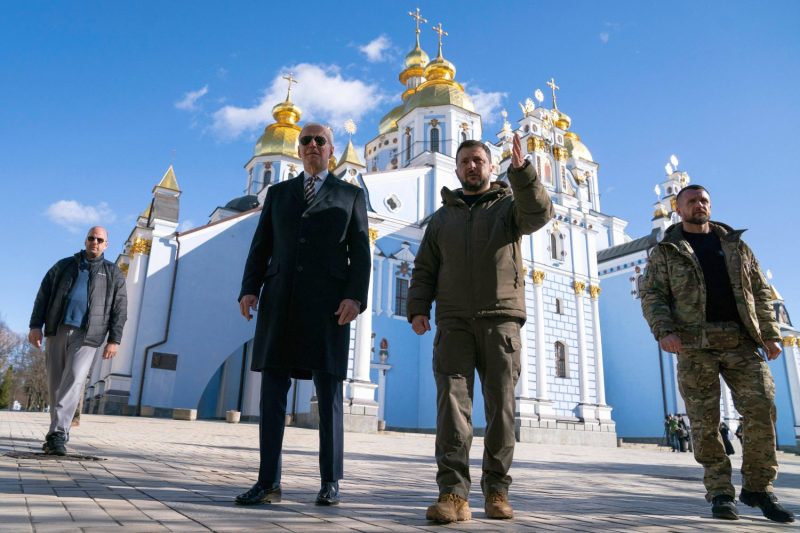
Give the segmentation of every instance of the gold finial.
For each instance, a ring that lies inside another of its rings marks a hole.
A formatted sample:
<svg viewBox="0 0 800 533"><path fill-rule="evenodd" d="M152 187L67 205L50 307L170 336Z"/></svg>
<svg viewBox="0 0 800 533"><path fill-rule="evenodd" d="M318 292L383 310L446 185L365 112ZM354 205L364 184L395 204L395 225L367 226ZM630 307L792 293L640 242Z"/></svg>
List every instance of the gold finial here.
<svg viewBox="0 0 800 533"><path fill-rule="evenodd" d="M373 228L369 228L368 233L369 231L369 237L371 245L374 245L377 240L379 236L379 233L377 229Z"/></svg>
<svg viewBox="0 0 800 533"><path fill-rule="evenodd" d="M420 10L417 6L416 12L409 12L408 15L415 19L416 33L416 44L418 48L420 45L419 41L420 29L420 23L426 23L429 21L420 15Z"/></svg>
<svg viewBox="0 0 800 533"><path fill-rule="evenodd" d="M434 26L433 29L439 36L438 41L438 57L441 58L442 56L442 40L443 36L448 36L449 34L443 30L441 22L437 25L439 26Z"/></svg>
<svg viewBox="0 0 800 533"><path fill-rule="evenodd" d="M553 105L554 109L558 110L556 95L556 90L558 90L561 88L556 84L555 79L551 77L551 80L547 82L547 84L552 90Z"/></svg>
<svg viewBox="0 0 800 533"><path fill-rule="evenodd" d="M293 73L291 71L287 76L283 76L282 78L288 81L288 85L286 101L290 101L290 95L293 82L294 83L300 83L297 79L293 77Z"/></svg>

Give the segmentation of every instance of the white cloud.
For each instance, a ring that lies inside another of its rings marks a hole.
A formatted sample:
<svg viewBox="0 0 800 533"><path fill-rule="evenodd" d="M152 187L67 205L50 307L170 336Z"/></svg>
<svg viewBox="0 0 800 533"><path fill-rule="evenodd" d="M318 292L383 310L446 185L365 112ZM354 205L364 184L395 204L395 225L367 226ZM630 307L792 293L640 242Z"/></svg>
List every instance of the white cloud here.
<svg viewBox="0 0 800 533"><path fill-rule="evenodd" d="M196 104L198 100L208 93L208 85L206 85L198 90L194 91L190 91L185 94L183 99L179 101L174 104L177 109L186 110L191 111L196 109Z"/></svg>
<svg viewBox="0 0 800 533"><path fill-rule="evenodd" d="M507 93L503 92L486 92L476 88L472 90L467 91L471 98L475 106L475 110L482 118L483 124L491 124L500 122L500 112L503 99L507 97Z"/></svg>
<svg viewBox="0 0 800 533"><path fill-rule="evenodd" d="M601 32L599 35L600 40L605 44L607 44L609 40L610 36L609 32Z"/></svg>
<svg viewBox="0 0 800 533"><path fill-rule="evenodd" d="M60 200L50 205L46 210L46 214L50 220L64 227L74 233L85 230L94 225L106 225L114 222L116 216L106 202L102 202L95 206L84 205L74 200Z"/></svg>
<svg viewBox="0 0 800 533"><path fill-rule="evenodd" d="M369 62L380 62L387 59L386 51L390 49L391 45L390 39L385 35L381 35L364 46L358 46L359 51L365 54Z"/></svg>
<svg viewBox="0 0 800 533"><path fill-rule="evenodd" d="M213 122L211 128L221 139L231 140L246 132L259 130L272 121L271 112L273 106L286 99L287 81L282 77L289 71L300 82L292 87L291 99L303 112L302 121L306 123L313 121L329 124L336 129L341 129L345 120L351 118L357 122L363 116L377 107L386 97L380 90L379 86L356 79L344 79L338 66L330 66L303 63L280 70L269 87L265 89L261 98L253 107L224 106L213 113Z"/></svg>

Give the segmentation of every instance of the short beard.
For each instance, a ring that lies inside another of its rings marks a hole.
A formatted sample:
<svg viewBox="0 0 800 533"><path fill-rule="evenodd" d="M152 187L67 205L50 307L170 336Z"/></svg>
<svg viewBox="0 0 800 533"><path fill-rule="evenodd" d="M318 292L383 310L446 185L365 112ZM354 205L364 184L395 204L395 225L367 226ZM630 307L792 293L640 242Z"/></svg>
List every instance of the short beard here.
<svg viewBox="0 0 800 533"><path fill-rule="evenodd" d="M688 218L683 219L683 221L690 224L701 225L708 223L711 218L707 215L700 215L696 217Z"/></svg>
<svg viewBox="0 0 800 533"><path fill-rule="evenodd" d="M462 189L466 191L473 192L478 192L484 188L488 182L488 178L483 178L476 184L471 184L465 181L462 181Z"/></svg>

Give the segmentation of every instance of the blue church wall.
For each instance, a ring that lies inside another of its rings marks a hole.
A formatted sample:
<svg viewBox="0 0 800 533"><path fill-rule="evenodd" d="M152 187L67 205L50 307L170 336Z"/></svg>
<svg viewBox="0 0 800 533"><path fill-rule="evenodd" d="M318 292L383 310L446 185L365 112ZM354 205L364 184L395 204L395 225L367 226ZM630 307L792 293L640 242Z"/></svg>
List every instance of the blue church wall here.
<svg viewBox="0 0 800 533"><path fill-rule="evenodd" d="M662 435L664 413L658 348L641 313L640 301L630 296L631 284L626 273L620 275L602 279L603 295L599 301L601 316L607 403L614 408L613 415L616 425L617 434L621 437L657 437ZM665 367L665 381L671 380L669 369Z"/></svg>
<svg viewBox="0 0 800 533"><path fill-rule="evenodd" d="M157 347L155 351L179 354L175 371L154 369L148 364L142 403L146 405L196 408L209 380L233 351L253 337L256 319L248 322L241 317L236 304L245 260L258 217L258 213L234 221L220 223L221 228L213 227L181 236L181 247L168 342ZM169 292L167 283L171 283L173 263L148 277L146 291L154 283L160 286L161 307L152 311L159 324L163 324ZM143 319L137 344L139 360L134 366L134 390L138 390L138 379L141 373L141 357L145 346L163 339L163 327L150 327ZM213 324L214 328L198 329L198 324ZM219 233L209 238L208 231ZM143 308L142 318L148 316ZM132 393L131 400L134 404L136 399Z"/></svg>
<svg viewBox="0 0 800 533"><path fill-rule="evenodd" d="M221 365L212 376L202 394L197 406L197 414L199 419L210 419L216 417L217 403L221 385L221 378L223 369Z"/></svg>
<svg viewBox="0 0 800 533"><path fill-rule="evenodd" d="M776 396L775 401L776 405L777 417L776 425L777 435L779 445L785 445L796 446L795 432L794 427L794 414L790 396L790 391L787 370L786 368L787 360L783 352L778 359L773 361L768 362L771 371L775 382L776 392Z"/></svg>

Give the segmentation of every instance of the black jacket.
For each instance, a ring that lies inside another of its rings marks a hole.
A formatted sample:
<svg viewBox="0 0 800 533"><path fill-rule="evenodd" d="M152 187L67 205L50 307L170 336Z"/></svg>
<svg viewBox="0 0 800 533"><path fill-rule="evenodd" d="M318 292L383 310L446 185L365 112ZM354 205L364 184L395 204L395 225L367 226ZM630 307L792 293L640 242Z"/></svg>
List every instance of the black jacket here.
<svg viewBox="0 0 800 533"><path fill-rule="evenodd" d="M310 379L312 371L322 371L342 378L346 377L350 332L349 324L340 327L334 314L343 298L360 301L362 313L367 303L371 262L365 195L363 190L340 180L330 173L310 206L306 204L303 193L304 173L297 177L269 187L245 266L240 296L260 294L251 368L255 371L271 368L291 370L294 377Z"/></svg>
<svg viewBox="0 0 800 533"><path fill-rule="evenodd" d="M89 288L89 306L84 345L97 347L103 344L108 333L108 343L120 344L127 315L127 300L125 278L117 266L109 261L101 258L102 264L94 273L90 273ZM30 329L40 329L44 326L44 336L54 336L63 320L67 301L72 286L78 274L80 260L83 252L78 252L74 256L65 258L57 262L45 275L36 297L29 325Z"/></svg>

